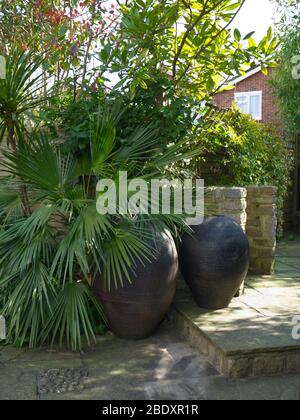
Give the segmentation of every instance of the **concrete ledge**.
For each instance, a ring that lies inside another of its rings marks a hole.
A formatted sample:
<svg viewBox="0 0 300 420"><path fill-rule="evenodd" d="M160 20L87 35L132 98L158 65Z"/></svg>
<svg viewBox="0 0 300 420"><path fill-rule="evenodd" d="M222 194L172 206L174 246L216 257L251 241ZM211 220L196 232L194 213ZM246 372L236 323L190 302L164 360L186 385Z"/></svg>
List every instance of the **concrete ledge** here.
<svg viewBox="0 0 300 420"><path fill-rule="evenodd" d="M254 277L249 279L244 295L233 300L229 308L217 311L208 311L197 306L188 290L181 285L177 293L173 307L173 314L177 327L185 336L193 347L197 348L201 353L205 354L218 371L227 377L234 379L288 373L300 372L300 342L292 339L292 316L297 313L298 304L295 289L300 284L295 280L285 287L285 278L280 278L282 288L277 288L271 286L276 279Z"/></svg>
<svg viewBox="0 0 300 420"><path fill-rule="evenodd" d="M177 309L176 304L174 309L176 325L179 329L189 341L192 346L196 348L202 353L208 356L209 361L214 365L217 370L225 376L232 379L263 376L277 374L300 372L300 345L294 347L266 349L258 349L250 351L241 349L236 351L227 352L225 348L220 348L216 342L204 331L195 323L187 317L185 313Z"/></svg>

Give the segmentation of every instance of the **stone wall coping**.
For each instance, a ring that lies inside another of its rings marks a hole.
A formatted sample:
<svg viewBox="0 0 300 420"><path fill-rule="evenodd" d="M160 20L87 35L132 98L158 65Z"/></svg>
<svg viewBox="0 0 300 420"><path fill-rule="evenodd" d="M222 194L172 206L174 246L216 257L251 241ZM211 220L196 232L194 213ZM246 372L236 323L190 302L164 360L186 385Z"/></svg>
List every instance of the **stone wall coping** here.
<svg viewBox="0 0 300 420"><path fill-rule="evenodd" d="M250 186L246 188L248 193L257 193L267 195L272 195L277 194L278 188L274 186L269 186L265 185L267 186Z"/></svg>

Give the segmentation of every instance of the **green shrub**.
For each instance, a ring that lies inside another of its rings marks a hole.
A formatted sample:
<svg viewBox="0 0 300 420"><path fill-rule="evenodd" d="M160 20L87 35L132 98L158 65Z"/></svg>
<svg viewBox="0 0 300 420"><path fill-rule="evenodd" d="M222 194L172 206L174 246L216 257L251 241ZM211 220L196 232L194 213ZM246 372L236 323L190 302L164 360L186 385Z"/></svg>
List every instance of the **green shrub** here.
<svg viewBox="0 0 300 420"><path fill-rule="evenodd" d="M299 99L300 91L299 66L299 56L300 34L299 28L300 22L299 5L299 1L279 0L273 0L278 7L278 16L282 16L276 23L277 34L280 44L280 48L277 48L277 55L276 60L280 65L276 69L272 78L272 82L274 89L274 94L279 98L279 105L286 131L293 135L300 132L300 103Z"/></svg>
<svg viewBox="0 0 300 420"><path fill-rule="evenodd" d="M236 108L213 116L211 121L207 123L199 139L201 150L200 169L205 169L205 176L206 184L211 185L238 186L261 185L270 185L278 187L278 199L277 206L279 219L282 223L283 208L284 202L291 179L290 174L292 167L292 156L284 140L275 134L272 128L255 121L252 117L241 113Z"/></svg>

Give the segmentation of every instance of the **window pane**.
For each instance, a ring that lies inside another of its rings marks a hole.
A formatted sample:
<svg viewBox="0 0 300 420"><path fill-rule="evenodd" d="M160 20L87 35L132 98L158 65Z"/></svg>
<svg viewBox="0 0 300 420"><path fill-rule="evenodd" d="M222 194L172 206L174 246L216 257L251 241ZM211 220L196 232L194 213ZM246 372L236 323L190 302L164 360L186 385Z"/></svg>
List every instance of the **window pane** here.
<svg viewBox="0 0 300 420"><path fill-rule="evenodd" d="M252 95L250 98L250 113L253 117L257 119L260 118L261 114L261 99L260 95Z"/></svg>
<svg viewBox="0 0 300 420"><path fill-rule="evenodd" d="M248 103L249 97L245 96L237 96L236 99L237 104L241 111L245 113L247 113L249 112L249 108Z"/></svg>

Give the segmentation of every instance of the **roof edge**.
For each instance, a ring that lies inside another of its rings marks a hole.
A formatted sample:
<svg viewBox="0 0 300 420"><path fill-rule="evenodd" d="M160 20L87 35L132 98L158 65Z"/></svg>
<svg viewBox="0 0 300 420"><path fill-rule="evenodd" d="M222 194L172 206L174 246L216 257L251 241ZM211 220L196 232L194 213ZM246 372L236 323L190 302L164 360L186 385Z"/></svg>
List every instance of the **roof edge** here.
<svg viewBox="0 0 300 420"><path fill-rule="evenodd" d="M235 85L260 72L261 71L261 67L260 66L247 72L244 76L240 76L233 79L229 82L233 85Z"/></svg>

